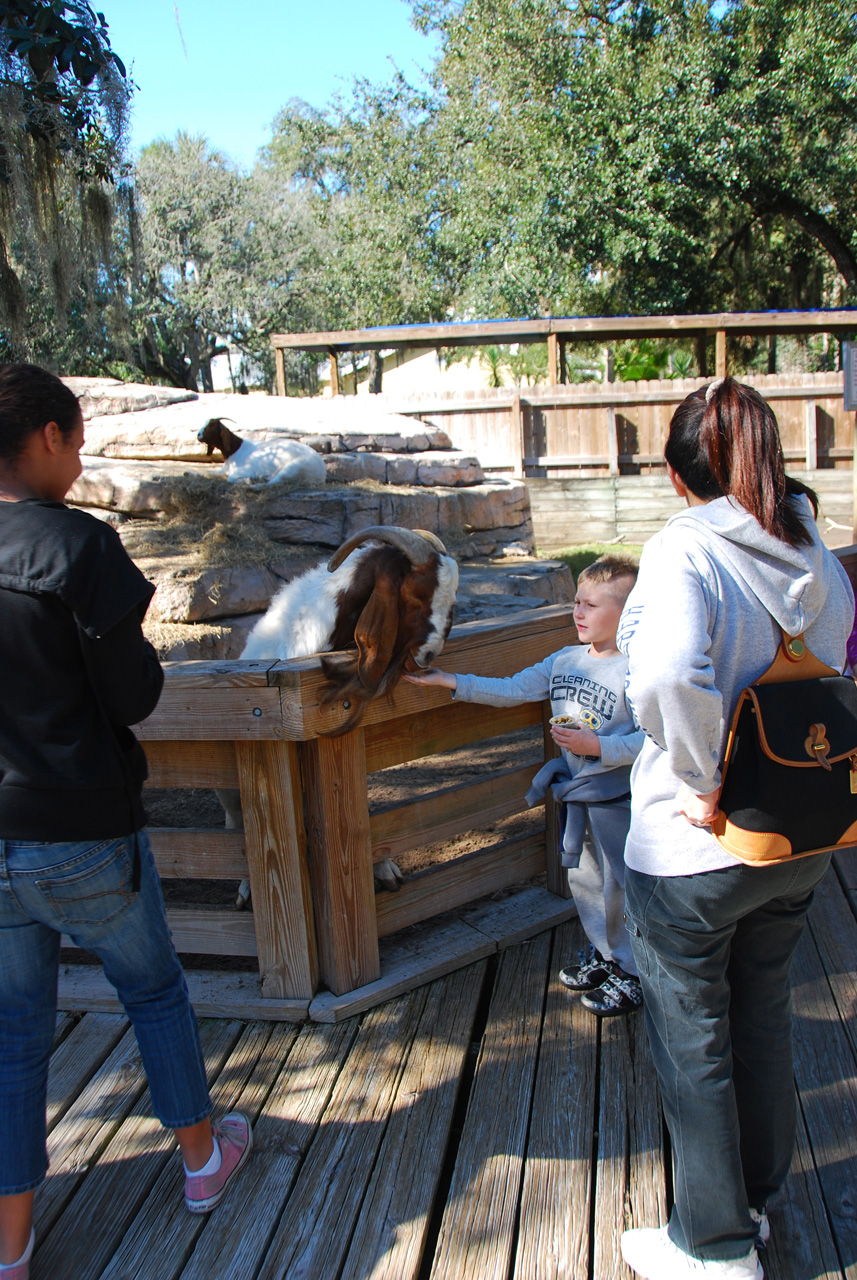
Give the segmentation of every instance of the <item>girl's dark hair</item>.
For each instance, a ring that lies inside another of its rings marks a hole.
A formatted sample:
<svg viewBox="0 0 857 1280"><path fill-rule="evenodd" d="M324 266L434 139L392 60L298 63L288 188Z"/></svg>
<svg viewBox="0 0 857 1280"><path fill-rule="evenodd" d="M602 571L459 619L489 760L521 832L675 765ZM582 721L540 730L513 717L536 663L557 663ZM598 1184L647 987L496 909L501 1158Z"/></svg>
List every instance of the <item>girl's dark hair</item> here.
<svg viewBox="0 0 857 1280"><path fill-rule="evenodd" d="M787 500L798 494L807 495L817 517L819 500L813 490L785 474L785 465L777 421L768 404L755 389L728 377L690 394L677 408L671 421L664 457L692 493L705 501L729 494L751 513L766 531L793 547L813 541L795 505Z"/></svg>
<svg viewBox="0 0 857 1280"><path fill-rule="evenodd" d="M24 447L27 438L50 422L55 422L64 436L71 434L80 421L81 412L77 397L58 377L38 366L22 363L0 365L0 458L9 461L14 460Z"/></svg>

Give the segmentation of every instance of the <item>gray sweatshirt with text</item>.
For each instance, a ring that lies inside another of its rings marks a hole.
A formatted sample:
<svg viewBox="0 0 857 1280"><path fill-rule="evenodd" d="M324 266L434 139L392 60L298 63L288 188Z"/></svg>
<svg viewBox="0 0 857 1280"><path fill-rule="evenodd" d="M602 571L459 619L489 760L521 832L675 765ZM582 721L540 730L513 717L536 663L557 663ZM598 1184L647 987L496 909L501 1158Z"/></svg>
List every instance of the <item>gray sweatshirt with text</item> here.
<svg viewBox="0 0 857 1280"><path fill-rule="evenodd" d="M719 764L739 692L760 676L773 661L783 630L790 636L802 633L816 657L841 671L854 613L854 597L842 566L821 542L807 498L797 498L813 543L796 549L766 533L755 519L732 499L725 497L676 513L644 548L637 584L629 596L619 625L618 646L628 657L628 698L647 737L632 773L632 815L625 862L635 870L657 876L684 876L739 864L718 845L708 829L692 827L678 812L675 796L683 782L696 794L708 794L720 784Z"/></svg>

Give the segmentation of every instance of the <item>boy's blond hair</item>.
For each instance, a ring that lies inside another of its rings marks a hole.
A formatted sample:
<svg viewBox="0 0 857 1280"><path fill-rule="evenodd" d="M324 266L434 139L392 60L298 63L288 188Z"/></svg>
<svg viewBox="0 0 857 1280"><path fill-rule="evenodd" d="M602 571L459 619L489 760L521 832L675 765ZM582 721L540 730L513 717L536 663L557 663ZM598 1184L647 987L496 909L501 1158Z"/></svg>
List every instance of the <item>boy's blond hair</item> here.
<svg viewBox="0 0 857 1280"><path fill-rule="evenodd" d="M625 602L636 581L639 569L638 563L629 557L606 555L599 558L581 570L578 576L578 585L584 582L595 585L616 583L616 587L613 593L620 602Z"/></svg>

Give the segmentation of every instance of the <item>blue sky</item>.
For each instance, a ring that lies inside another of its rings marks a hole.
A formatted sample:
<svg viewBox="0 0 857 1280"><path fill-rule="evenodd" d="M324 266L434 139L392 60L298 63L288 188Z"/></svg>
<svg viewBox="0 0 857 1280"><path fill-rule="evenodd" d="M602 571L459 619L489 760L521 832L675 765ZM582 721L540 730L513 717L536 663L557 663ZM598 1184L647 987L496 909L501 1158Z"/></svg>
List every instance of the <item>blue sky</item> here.
<svg viewBox="0 0 857 1280"><path fill-rule="evenodd" d="M132 101L131 142L135 151L158 137L173 137L178 129L205 134L213 145L249 167L258 148L269 140L272 119L289 98L298 97L321 109L340 91L347 97L354 76L380 83L391 78L394 62L412 82L433 63L434 42L413 29L407 0L323 0L250 0L242 5L230 0L101 0L92 6L105 12L113 49L130 69L138 88Z"/></svg>

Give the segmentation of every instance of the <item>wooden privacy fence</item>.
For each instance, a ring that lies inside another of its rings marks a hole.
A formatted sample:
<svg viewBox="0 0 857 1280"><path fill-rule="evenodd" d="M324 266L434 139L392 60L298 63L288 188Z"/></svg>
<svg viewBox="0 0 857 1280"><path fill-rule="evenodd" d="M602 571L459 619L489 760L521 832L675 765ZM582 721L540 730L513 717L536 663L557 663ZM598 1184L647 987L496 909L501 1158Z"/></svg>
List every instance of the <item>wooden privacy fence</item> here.
<svg viewBox="0 0 857 1280"><path fill-rule="evenodd" d="M545 872L552 903L569 896L557 853L554 820L530 836L507 840L417 873L396 893L374 891L372 862L489 825L527 807L523 797L534 771L532 766L488 773L475 783L455 783L369 816L367 776L379 770L546 722L542 703L503 709L451 702L449 692L400 685L393 698L373 701L360 727L338 738L321 735L343 721L347 704L320 706L321 669L317 658L277 662L167 663L165 688L156 712L135 729L145 746L150 768L149 786L160 788L240 788L245 831L150 827L157 866L163 879L251 879L253 911L189 906L168 910L177 950L193 955L258 956L261 1005L270 1000L270 1017L304 1016L321 983L336 997L381 980L379 939ZM443 654L445 666L478 674L507 675L576 640L570 606L550 606L516 618L464 624L454 628ZM229 1016L241 1011L224 996L218 1010ZM555 921L534 919L530 933ZM545 726L546 751L554 747ZM375 1002L387 998L381 985Z"/></svg>
<svg viewBox="0 0 857 1280"><path fill-rule="evenodd" d="M387 410L413 415L446 431L457 449L476 454L487 470L508 470L518 477L563 478L571 474L590 477L638 474L663 465L663 447L671 414L687 393L707 384L708 379L667 379L606 384L585 384L516 391L501 388L472 394L415 398L381 397ZM843 374L743 375L741 381L756 387L770 403L779 421L787 462L800 469L850 467L854 451L854 418L843 409Z"/></svg>

